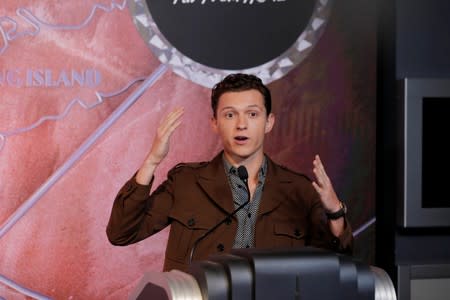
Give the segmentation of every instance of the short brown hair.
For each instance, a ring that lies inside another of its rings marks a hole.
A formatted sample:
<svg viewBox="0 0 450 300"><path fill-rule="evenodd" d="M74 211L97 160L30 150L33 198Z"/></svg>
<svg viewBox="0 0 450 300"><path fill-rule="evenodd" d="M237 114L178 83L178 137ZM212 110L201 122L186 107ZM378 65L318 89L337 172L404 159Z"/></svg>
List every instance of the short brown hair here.
<svg viewBox="0 0 450 300"><path fill-rule="evenodd" d="M234 73L226 76L223 80L219 82L212 88L211 99L211 104L214 117L216 117L216 112L220 96L227 92L236 92L250 90L254 89L259 91L263 96L267 115L271 114L271 95L270 91L263 83L261 79L254 75L238 73Z"/></svg>

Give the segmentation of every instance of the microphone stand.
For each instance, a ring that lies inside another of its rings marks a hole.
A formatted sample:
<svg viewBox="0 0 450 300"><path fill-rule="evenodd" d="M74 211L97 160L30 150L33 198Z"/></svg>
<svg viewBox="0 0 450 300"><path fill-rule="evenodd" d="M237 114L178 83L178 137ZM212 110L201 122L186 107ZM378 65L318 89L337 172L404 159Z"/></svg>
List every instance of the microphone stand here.
<svg viewBox="0 0 450 300"><path fill-rule="evenodd" d="M238 166L238 175L243 182L245 183L247 190L248 197L247 201L242 204L231 213L229 214L222 220L206 232L195 241L191 249L189 259L189 264L191 264L195 250L199 243L207 236L217 228L232 217L239 211L247 205L250 201L250 192L248 184L248 173L245 167L244 166L240 166L239 168Z"/></svg>

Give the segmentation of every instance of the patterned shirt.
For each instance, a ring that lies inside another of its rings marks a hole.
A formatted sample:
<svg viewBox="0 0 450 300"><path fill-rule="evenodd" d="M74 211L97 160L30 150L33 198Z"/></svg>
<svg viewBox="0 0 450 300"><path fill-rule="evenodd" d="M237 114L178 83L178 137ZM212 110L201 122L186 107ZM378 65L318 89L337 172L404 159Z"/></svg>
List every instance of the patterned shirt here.
<svg viewBox="0 0 450 300"><path fill-rule="evenodd" d="M237 221L238 219L238 227L233 246L233 248L247 248L254 247L254 239L255 223L259 207L264 185L267 168L267 161L265 156L258 174L259 180L251 201L244 207L236 213ZM223 156L225 171L231 188L235 210L236 209L248 200L248 192L245 184L238 176L237 168L233 167Z"/></svg>

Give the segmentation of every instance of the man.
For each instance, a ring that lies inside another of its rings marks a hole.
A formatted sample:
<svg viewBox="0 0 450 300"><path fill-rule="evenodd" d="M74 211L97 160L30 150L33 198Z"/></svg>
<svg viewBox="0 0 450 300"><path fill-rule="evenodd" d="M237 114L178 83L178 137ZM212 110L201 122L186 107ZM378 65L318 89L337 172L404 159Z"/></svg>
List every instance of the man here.
<svg viewBox="0 0 450 300"><path fill-rule="evenodd" d="M113 245L126 245L140 241L171 225L163 270L178 269L184 271L188 268L191 252L194 260L206 259L210 254L229 251L233 248L255 247L262 248L272 248L305 246L315 246L346 253L351 253L353 240L350 226L345 217L345 207L337 196L318 156L313 160L315 182L311 182L306 176L293 172L273 162L263 151L264 136L274 127L275 118L271 110L271 97L270 92L257 76L242 74L230 74L213 88L211 99L213 114L211 121L212 129L222 138L223 150L211 162L180 164L168 172L168 178L149 196L155 170L168 153L171 135L181 123L183 109L179 108L168 114L159 127L150 151L136 175L127 182L116 197L107 229L108 238ZM248 180L242 180L236 170L243 165L248 172ZM251 201L231 218L225 218L246 202L249 193ZM202 235L221 221L227 220L201 240Z"/></svg>

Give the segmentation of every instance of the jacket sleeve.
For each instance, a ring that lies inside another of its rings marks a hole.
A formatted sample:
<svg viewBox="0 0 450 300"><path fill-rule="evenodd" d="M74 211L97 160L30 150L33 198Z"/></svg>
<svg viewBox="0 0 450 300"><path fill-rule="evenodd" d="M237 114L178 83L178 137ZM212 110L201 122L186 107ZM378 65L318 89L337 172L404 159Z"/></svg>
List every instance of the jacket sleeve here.
<svg viewBox="0 0 450 300"><path fill-rule="evenodd" d="M168 217L172 203L172 194L171 192L172 184L171 176L163 183L150 195L149 194L153 182L153 178L149 185L142 185L138 184L134 176L128 180L118 193L114 201L106 231L108 239L113 245L123 246L138 242L158 232L167 226L170 222Z"/></svg>
<svg viewBox="0 0 450 300"><path fill-rule="evenodd" d="M314 204L311 211L311 219L313 226L311 238L309 243L313 246L329 249L344 254L351 255L353 251L353 239L352 230L350 225L346 217L344 217L344 230L341 235L337 237L333 235L330 229L329 224L328 218L326 217L325 210L318 199Z"/></svg>

